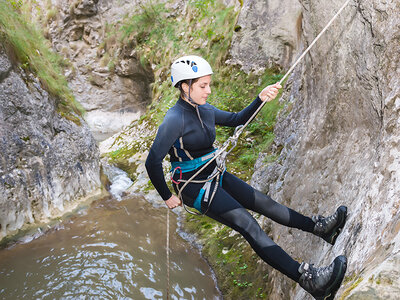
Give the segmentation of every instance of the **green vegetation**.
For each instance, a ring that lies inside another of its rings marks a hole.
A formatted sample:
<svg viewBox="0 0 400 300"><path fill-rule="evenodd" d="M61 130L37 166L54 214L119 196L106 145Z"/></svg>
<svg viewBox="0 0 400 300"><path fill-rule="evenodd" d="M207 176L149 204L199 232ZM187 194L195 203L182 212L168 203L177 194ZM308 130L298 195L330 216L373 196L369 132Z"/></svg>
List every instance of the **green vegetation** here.
<svg viewBox="0 0 400 300"><path fill-rule="evenodd" d="M75 116L83 114L83 109L75 99L72 93L68 87L66 79L62 74L62 69L68 64L62 58L52 51L50 43L44 38L42 33L29 21L30 17L22 12L22 1L13 1L0 1L0 40L5 47L11 58L27 71L35 74L39 79L44 89L57 99L57 104L60 114L74 121L79 123L79 119Z"/></svg>
<svg viewBox="0 0 400 300"><path fill-rule="evenodd" d="M184 225L185 229L200 236L204 241L203 253L205 253L207 259L212 266L218 278L218 285L226 299L268 299L269 290L268 281L268 274L266 264L262 261L241 236L228 228L207 217L203 217L188 215Z"/></svg>
<svg viewBox="0 0 400 300"><path fill-rule="evenodd" d="M124 17L119 23L106 25L104 42L99 46L98 55L101 65L113 72L122 56L134 52L144 68L154 72L155 81L152 86L153 100L144 116L118 137L114 143L120 145L119 149L108 154L111 161L134 177L136 172L137 164L128 160L133 154L147 151L166 112L175 102L178 96L177 90L172 87L169 80L169 70L171 62L180 55L191 54L200 55L209 61L214 71L210 103L221 109L232 111L238 111L247 106L266 85L277 82L281 77L277 70L268 70L263 74L246 74L237 67L224 63L229 57L229 49L234 31L239 29L236 24L237 14L233 7L223 6L222 1L204 0L190 0L183 14L169 7L169 3L164 3L139 5L138 11L132 15ZM267 299L269 293L267 268L241 236L208 218L187 215L184 226L188 230L199 235L204 244L203 253L217 273L219 285L226 299ZM40 6L35 6L34 0L25 2L31 7L26 8L21 0L0 1L0 39L22 68L36 74L45 88L58 99L61 113L67 116L72 116L70 108L77 113L81 110L72 95L62 74L62 69L67 63L50 50L50 46L41 33L28 22L24 12L34 9L40 10ZM247 127L234 151L228 159L227 166L229 170L245 180L250 179L255 161L261 151L267 152L274 138L273 131L276 116L281 108L277 100L267 104L252 123ZM142 128L151 129L152 133L128 143L125 138L132 128ZM51 6L51 1L47 1L47 13L38 12L40 23L45 24L57 17L56 10ZM235 128L217 128L217 144L221 145L233 132ZM273 162L278 156L270 155L264 161ZM154 189L150 182L145 189Z"/></svg>
<svg viewBox="0 0 400 300"><path fill-rule="evenodd" d="M253 172L254 165L260 152L268 150L273 141L274 137L273 130L277 113L280 111L281 107L277 99L264 106L256 118L248 126L239 140L236 148L228 158L227 163L229 170L245 181L249 180ZM234 111L240 111L243 107L247 106L260 91L260 87L275 83L282 77L278 74L275 74L271 71L267 71L263 76L259 77L251 74L249 75L239 71L233 74L228 73L224 76L223 83L214 91L215 95L213 100L216 106L222 109ZM217 128L217 141L222 144L227 138L233 134L235 128ZM260 85L255 85L254 82L260 82Z"/></svg>

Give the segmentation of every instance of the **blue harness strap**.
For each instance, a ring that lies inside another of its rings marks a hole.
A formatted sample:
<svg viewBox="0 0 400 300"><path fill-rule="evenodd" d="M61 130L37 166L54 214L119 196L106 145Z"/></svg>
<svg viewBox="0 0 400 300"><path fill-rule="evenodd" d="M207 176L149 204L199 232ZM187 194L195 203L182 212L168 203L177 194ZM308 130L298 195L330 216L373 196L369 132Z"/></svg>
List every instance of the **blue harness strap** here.
<svg viewBox="0 0 400 300"><path fill-rule="evenodd" d="M212 180L206 182L201 189L199 193L194 202L193 207L199 211L201 213L202 213L201 204L204 196L204 202L208 202L210 190L211 188L211 184L214 179L210 179ZM221 176L219 180L219 186L223 187L222 186L222 180L225 169Z"/></svg>
<svg viewBox="0 0 400 300"><path fill-rule="evenodd" d="M200 191L197 197L194 202L193 207L199 211L200 213L202 212L201 205L201 201L203 197L206 190L205 191L204 186Z"/></svg>
<svg viewBox="0 0 400 300"><path fill-rule="evenodd" d="M216 150L218 149L216 149L211 152L201 157L191 160L184 161L180 162L179 161L171 162L171 172L178 167L180 167L182 171L182 173L189 172L197 169L206 163L215 156Z"/></svg>

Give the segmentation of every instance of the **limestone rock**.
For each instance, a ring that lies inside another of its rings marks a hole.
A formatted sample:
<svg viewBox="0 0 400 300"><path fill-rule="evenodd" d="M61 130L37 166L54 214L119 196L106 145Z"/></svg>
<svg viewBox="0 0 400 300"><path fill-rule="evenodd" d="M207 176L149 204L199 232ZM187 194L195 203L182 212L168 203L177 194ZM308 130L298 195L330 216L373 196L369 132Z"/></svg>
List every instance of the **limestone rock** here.
<svg viewBox="0 0 400 300"><path fill-rule="evenodd" d="M275 199L307 215L332 213L339 204L347 205L350 213L347 223L335 246L331 247L322 240L308 234L273 224L272 235L275 241L294 257L321 265L329 264L336 255L345 253L349 258L347 277L354 278L339 290L339 296L348 288L351 293L348 299L398 299L398 282L400 277L397 259L400 247L399 217L400 171L400 125L399 121L400 103L400 44L398 39L400 24L400 7L397 1L385 1L373 0L368 2L352 1L310 52L293 74L283 96L286 106L280 117L275 129L276 137L273 148L279 157L276 162L265 166L260 160L252 184L270 194ZM302 28L301 43L304 47L309 44L341 6L343 1L302 1ZM274 272L273 290L279 291L281 285L286 284L286 279ZM298 288L290 295L290 299L312 299ZM278 299L280 295L274 294L271 299ZM378 278L386 284L377 284Z"/></svg>
<svg viewBox="0 0 400 300"><path fill-rule="evenodd" d="M11 70L12 66L11 63L5 55L1 55L3 56L0 56L0 81L1 81L6 78Z"/></svg>
<svg viewBox="0 0 400 300"><path fill-rule="evenodd" d="M150 83L154 81L154 77L150 68L144 69L137 58L134 43L116 51L117 55L110 60L104 59L105 26L121 20L122 16L131 11L138 5L138 1L104 0L78 0L72 3L67 0L55 0L60 15L49 26L49 33L54 48L71 62L72 68L66 71L71 89L73 90L76 98L88 113L85 118L96 137L111 135L121 130L128 122L138 118L143 112L146 106L151 100L151 94ZM44 8L46 1L38 0Z"/></svg>
<svg viewBox="0 0 400 300"><path fill-rule="evenodd" d="M244 0L242 10L241 8L230 51L232 57L229 61L229 63L241 65L245 71L257 71L266 67L275 67L275 66L287 68L293 60L294 55L297 51L299 47L299 40L301 29L301 6L298 0L286 0L282 1L276 0L262 1Z"/></svg>
<svg viewBox="0 0 400 300"><path fill-rule="evenodd" d="M367 276L366 280L361 281L353 291L352 291L347 299L352 300L369 300L382 299L395 300L399 298L400 292L400 258L398 254L389 258L378 266L376 269L372 269L365 273Z"/></svg>
<svg viewBox="0 0 400 300"><path fill-rule="evenodd" d="M99 0L77 0L73 6L73 14L80 17L87 17L95 15L98 11L97 6L97 4Z"/></svg>
<svg viewBox="0 0 400 300"><path fill-rule="evenodd" d="M90 82L95 85L99 87L101 87L105 85L107 78L110 75L107 73L102 73L93 71L91 74Z"/></svg>
<svg viewBox="0 0 400 300"><path fill-rule="evenodd" d="M83 198L99 191L100 184L99 173L99 160L98 148L85 122L80 126L58 114L55 107L55 100L42 89L37 79L12 66L5 53L0 50L1 73L0 86L0 224L0 239L9 234L13 233L26 224L44 221L59 216L75 207Z"/></svg>

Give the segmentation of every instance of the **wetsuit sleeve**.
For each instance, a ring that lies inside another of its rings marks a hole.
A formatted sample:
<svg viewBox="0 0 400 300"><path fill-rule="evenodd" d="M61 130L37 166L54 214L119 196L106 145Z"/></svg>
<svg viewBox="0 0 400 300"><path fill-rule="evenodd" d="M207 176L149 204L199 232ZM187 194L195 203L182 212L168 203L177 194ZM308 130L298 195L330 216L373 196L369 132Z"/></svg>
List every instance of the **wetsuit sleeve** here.
<svg viewBox="0 0 400 300"><path fill-rule="evenodd" d="M257 95L257 98L245 108L241 111L237 113L229 112L220 110L214 107L215 115L215 123L218 125L228 126L235 127L246 123L246 122L252 115L262 103L262 101Z"/></svg>
<svg viewBox="0 0 400 300"><path fill-rule="evenodd" d="M167 114L159 128L155 139L151 147L145 164L147 172L152 183L160 195L164 200L168 200L172 195L172 194L166 183L163 170L162 163L164 158L173 144L179 136L181 132L181 129L179 125L179 118L174 118L173 114Z"/></svg>

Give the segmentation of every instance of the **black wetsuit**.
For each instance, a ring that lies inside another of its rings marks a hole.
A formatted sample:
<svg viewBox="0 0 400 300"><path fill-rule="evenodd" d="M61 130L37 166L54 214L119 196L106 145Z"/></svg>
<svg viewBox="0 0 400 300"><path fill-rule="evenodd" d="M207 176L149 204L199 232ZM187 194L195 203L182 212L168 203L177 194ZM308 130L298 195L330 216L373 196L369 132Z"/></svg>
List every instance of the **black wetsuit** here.
<svg viewBox="0 0 400 300"><path fill-rule="evenodd" d="M286 226L300 229L312 233L315 224L311 218L302 215L276 202L266 195L256 190L229 172L224 172L221 183L206 214L206 215L228 226L242 234L259 256L270 265L297 282L300 276L298 271L299 263L293 259L269 238L249 212L248 209L261 214L277 222ZM163 159L169 153L171 162L192 160L210 153L214 150L213 144L215 139L215 125L220 125L234 127L245 123L262 102L258 96L251 104L238 113L233 113L220 110L209 104L199 105L197 111L192 105L180 98L177 102L167 113L159 129L146 161L146 168L151 181L163 199L168 200L172 195L165 181L162 166ZM186 186L182 193L182 197L185 204L192 207L203 184L195 184L191 183ZM216 163L212 162L196 179L205 179L214 169ZM184 179L190 178L197 170L182 174ZM202 210L206 212L206 204L202 201L201 206ZM179 175L175 174L174 179L177 180Z"/></svg>

